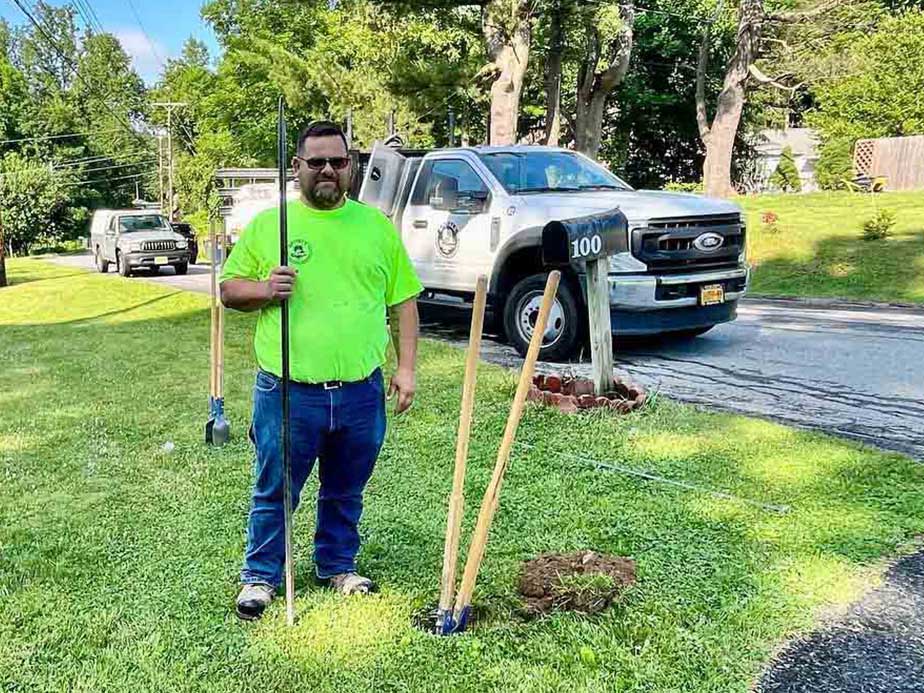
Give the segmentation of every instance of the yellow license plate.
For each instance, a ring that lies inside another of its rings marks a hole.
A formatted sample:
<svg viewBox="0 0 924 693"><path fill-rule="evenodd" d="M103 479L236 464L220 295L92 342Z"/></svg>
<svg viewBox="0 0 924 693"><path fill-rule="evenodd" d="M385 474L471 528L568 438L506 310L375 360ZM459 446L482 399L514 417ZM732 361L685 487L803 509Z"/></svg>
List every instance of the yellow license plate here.
<svg viewBox="0 0 924 693"><path fill-rule="evenodd" d="M158 265L165 265L169 263L169 258L165 256L156 256L154 259L155 264Z"/></svg>
<svg viewBox="0 0 924 693"><path fill-rule="evenodd" d="M724 286L720 284L714 285L705 285L700 288L700 304L704 306L720 304L725 302Z"/></svg>

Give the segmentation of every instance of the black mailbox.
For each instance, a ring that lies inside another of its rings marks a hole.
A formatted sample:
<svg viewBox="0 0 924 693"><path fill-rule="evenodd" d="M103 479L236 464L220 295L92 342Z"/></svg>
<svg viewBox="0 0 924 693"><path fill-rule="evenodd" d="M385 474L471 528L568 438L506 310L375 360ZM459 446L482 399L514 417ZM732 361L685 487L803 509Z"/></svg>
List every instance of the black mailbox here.
<svg viewBox="0 0 924 693"><path fill-rule="evenodd" d="M618 208L609 211L572 219L550 222L544 228L542 234L542 246L543 262L548 266L564 266L573 262L599 259L628 250L627 220L624 214Z"/></svg>

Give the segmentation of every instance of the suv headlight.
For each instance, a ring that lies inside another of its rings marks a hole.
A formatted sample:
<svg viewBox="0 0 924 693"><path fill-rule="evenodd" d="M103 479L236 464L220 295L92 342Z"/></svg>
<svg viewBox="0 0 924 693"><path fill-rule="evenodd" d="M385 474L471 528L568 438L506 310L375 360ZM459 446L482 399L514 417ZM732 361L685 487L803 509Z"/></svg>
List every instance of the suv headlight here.
<svg viewBox="0 0 924 693"><path fill-rule="evenodd" d="M176 243L176 248L179 249L186 249L188 245L186 238L181 240L177 240Z"/></svg>
<svg viewBox="0 0 924 693"><path fill-rule="evenodd" d="M142 243L138 242L133 242L129 244L129 248L130 252L140 252L142 249Z"/></svg>

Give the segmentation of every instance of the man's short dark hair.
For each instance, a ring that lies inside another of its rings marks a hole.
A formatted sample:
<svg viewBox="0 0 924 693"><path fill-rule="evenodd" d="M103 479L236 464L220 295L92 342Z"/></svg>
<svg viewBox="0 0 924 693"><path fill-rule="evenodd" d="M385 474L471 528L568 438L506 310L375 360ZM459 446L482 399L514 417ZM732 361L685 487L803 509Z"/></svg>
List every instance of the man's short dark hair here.
<svg viewBox="0 0 924 693"><path fill-rule="evenodd" d="M302 153L305 142L308 138L317 137L339 136L343 141L345 149L349 152L349 145L342 129L339 125L331 121L314 121L305 127L299 136L297 144L297 152Z"/></svg>

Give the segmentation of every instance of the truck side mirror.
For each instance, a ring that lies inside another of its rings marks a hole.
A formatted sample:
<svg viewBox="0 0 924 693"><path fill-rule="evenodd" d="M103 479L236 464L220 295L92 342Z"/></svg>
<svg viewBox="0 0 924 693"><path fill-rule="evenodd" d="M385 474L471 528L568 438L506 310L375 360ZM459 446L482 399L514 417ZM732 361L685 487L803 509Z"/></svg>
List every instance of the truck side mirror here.
<svg viewBox="0 0 924 693"><path fill-rule="evenodd" d="M458 198L457 208L468 213L473 214L483 213L487 207L487 202L490 196L489 191L476 190L478 191L470 191L460 194Z"/></svg>
<svg viewBox="0 0 924 693"><path fill-rule="evenodd" d="M542 256L545 265L555 267L566 266L573 262L593 260L628 251L628 222L624 214L618 208L606 212L570 219L550 222L544 228L542 234Z"/></svg>

